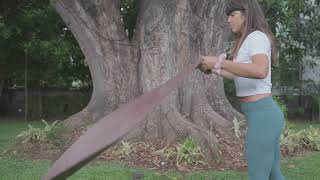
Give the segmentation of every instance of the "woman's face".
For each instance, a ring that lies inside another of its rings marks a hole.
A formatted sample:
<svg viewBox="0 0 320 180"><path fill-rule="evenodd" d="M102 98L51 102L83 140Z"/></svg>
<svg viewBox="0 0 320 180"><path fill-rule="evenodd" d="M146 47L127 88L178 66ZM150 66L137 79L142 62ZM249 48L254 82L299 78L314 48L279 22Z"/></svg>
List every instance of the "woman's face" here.
<svg viewBox="0 0 320 180"><path fill-rule="evenodd" d="M241 11L237 10L237 11L230 12L232 13L228 16L228 22L232 31L232 32L237 33L242 33L244 32L245 22L245 17Z"/></svg>

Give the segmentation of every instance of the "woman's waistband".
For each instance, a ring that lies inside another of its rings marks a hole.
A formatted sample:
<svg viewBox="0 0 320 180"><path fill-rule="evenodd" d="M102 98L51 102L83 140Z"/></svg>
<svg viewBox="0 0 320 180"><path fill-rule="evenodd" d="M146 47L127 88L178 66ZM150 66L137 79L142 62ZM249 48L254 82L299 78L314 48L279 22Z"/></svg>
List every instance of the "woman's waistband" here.
<svg viewBox="0 0 320 180"><path fill-rule="evenodd" d="M243 102L240 104L241 110L243 113L251 111L254 111L260 109L268 108L277 106L277 105L273 99L272 96L267 96L269 97L265 97L254 102Z"/></svg>

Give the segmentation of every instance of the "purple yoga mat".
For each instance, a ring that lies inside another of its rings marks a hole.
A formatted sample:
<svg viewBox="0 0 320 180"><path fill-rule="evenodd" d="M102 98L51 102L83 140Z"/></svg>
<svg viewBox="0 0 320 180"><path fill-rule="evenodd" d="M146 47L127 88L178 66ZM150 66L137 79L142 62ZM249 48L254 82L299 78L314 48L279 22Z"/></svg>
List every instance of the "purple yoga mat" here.
<svg viewBox="0 0 320 180"><path fill-rule="evenodd" d="M181 72L176 76L162 85L138 97L101 119L89 129L73 144L62 155L51 167L46 175L42 177L42 180L63 180L70 176L102 152L115 143L125 135L141 121L145 116L149 112L157 105L173 90L177 88L180 84L201 62L196 63L191 65L185 70Z"/></svg>

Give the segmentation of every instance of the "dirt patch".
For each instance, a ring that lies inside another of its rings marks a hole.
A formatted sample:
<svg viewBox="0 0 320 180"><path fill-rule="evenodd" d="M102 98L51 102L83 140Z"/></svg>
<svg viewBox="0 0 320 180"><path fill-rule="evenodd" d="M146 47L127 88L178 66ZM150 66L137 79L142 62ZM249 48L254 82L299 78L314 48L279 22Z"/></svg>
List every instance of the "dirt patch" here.
<svg viewBox="0 0 320 180"><path fill-rule="evenodd" d="M230 139L224 138L220 135L216 134L217 139L219 147L220 161L211 160L205 157L200 158L194 161L194 163L188 164L186 162L178 163L176 156L170 157L165 156L163 152L169 149L174 150L181 144L174 142L176 143L169 143L163 140L147 140L143 142L138 142L134 144L132 150L129 154L119 153L119 152L123 151L124 146L119 143L101 154L98 158L99 160L118 161L124 162L132 167L141 167L151 169L155 169L163 171L170 170L176 170L182 172L188 172L196 170L207 170L211 169L223 171L224 170L245 170L247 166L244 157L244 137L240 137L239 139Z"/></svg>
<svg viewBox="0 0 320 180"><path fill-rule="evenodd" d="M242 170L246 168L246 164L244 158L242 147L237 144L237 146L233 146L232 144L223 142L223 140L220 141L220 147L221 161L217 162L213 160L207 162L205 157L198 160L191 164L181 163L178 164L176 157L170 158L166 158L161 152L165 149L174 149L180 144L176 143L167 143L163 141L159 140L155 140L149 141L135 143L132 152L128 155L118 153L121 151L121 146L115 146L109 149L103 153L98 157L99 160L118 161L124 162L132 167L141 167L149 169L155 169L163 171L170 170L175 170L185 172L189 172L195 170L205 170L209 169L222 170Z"/></svg>
<svg viewBox="0 0 320 180"><path fill-rule="evenodd" d="M9 153L18 156L19 158L23 158L35 160L46 159L50 160L54 160L58 158L61 152L59 149L59 147L49 143L36 143L38 142L30 143L26 143L18 142L13 148L9 149L6 153Z"/></svg>

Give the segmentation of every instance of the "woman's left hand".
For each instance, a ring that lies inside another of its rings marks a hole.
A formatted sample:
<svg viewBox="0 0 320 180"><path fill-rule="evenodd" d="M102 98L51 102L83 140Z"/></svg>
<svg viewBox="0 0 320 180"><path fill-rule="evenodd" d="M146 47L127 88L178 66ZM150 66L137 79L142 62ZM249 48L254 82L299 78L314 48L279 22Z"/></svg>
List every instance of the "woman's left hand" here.
<svg viewBox="0 0 320 180"><path fill-rule="evenodd" d="M219 61L218 57L216 56L201 56L201 61L202 59L201 64L202 64L211 69L213 69L215 64Z"/></svg>

